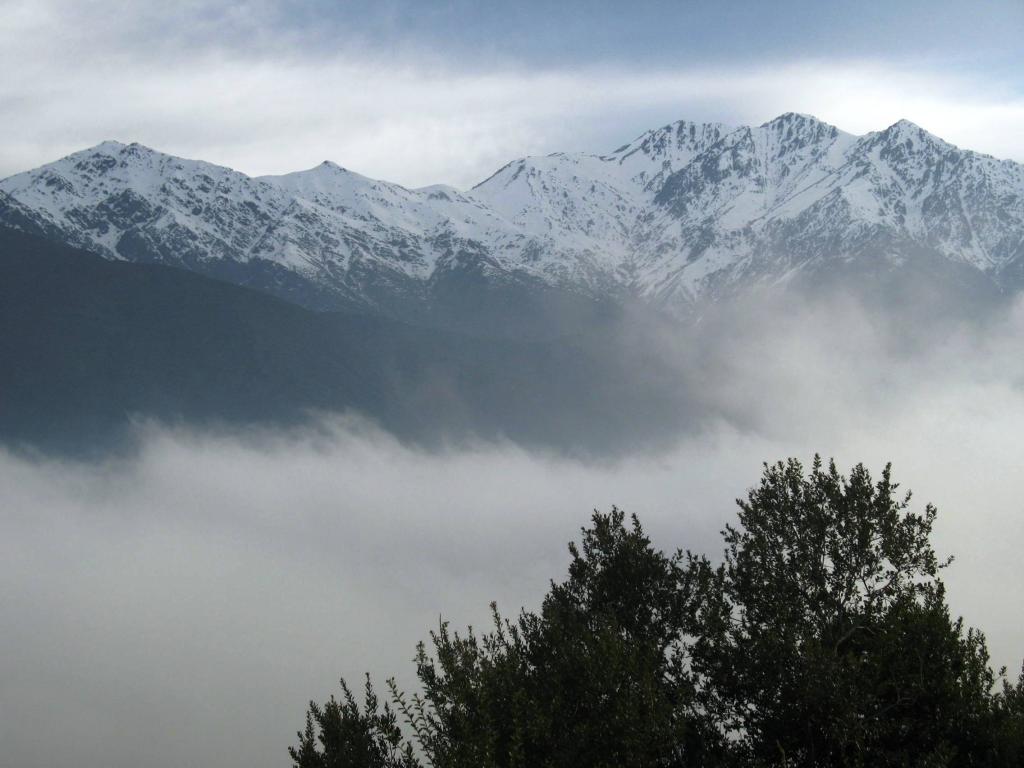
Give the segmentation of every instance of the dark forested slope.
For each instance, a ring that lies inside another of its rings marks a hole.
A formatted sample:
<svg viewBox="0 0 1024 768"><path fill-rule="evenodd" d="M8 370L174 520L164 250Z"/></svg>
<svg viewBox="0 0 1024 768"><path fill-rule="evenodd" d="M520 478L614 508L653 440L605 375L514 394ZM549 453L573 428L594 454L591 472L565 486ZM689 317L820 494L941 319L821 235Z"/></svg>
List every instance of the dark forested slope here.
<svg viewBox="0 0 1024 768"><path fill-rule="evenodd" d="M109 261L47 239L0 229L0 437L5 443L75 453L102 453L123 443L133 419L144 417L170 423L205 425L282 425L303 423L314 412L356 411L401 437L424 442L471 437L506 437L525 443L584 450L589 445L612 442L624 447L633 436L668 433L686 410L666 407L677 389L663 387L644 355L607 336L580 336L542 343L476 338L359 315L313 312L258 292L170 267Z"/></svg>

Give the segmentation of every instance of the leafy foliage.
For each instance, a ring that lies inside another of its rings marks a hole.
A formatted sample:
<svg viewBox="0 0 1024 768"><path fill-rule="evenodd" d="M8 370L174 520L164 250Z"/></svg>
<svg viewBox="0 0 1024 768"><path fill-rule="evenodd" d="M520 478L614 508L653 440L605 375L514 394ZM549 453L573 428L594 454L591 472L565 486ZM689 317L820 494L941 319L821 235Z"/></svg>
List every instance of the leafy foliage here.
<svg viewBox="0 0 1024 768"><path fill-rule="evenodd" d="M344 697L339 701L333 697L322 707L311 701L304 731L298 733L299 745L288 750L296 768L415 768L419 765L409 744L404 740L394 711L386 702L382 708L368 676L365 685L365 704L362 712L345 681L340 681Z"/></svg>
<svg viewBox="0 0 1024 768"><path fill-rule="evenodd" d="M296 768L336 766L417 766L421 760L436 768L622 766L1014 766L1024 760L1024 681L997 689L983 634L950 617L940 573L951 561L938 559L929 542L937 510L913 511L886 467L877 483L861 464L846 477L816 457L808 474L796 459L766 467L760 483L739 503L739 521L722 532L726 546L721 564L691 553L667 555L654 548L635 516L595 513L579 544L571 544L568 578L551 586L538 612L522 611L515 620L504 619L492 604L493 627L483 634L454 632L443 622L414 659L421 690L409 697L388 681L394 708L379 705L367 680L366 705L360 712L343 681L344 701L312 706L298 747L290 750ZM395 713L404 719L409 739L404 738Z"/></svg>
<svg viewBox="0 0 1024 768"><path fill-rule="evenodd" d="M1004 680L1002 695L995 700L995 737L994 758L991 764L1013 768L1024 768L1024 668L1015 686Z"/></svg>
<svg viewBox="0 0 1024 768"><path fill-rule="evenodd" d="M877 484L861 464L844 478L831 462L826 469L817 457L808 476L796 459L766 467L761 484L739 503L739 527L726 526L724 562L715 569L706 558L690 557L690 572L700 594L696 626L700 632L692 648L693 667L700 680L701 700L720 727L735 740L737 751L755 764L802 766L890 764L934 765L971 764L983 746L990 691L994 683L982 634L950 620L938 572L950 561L940 562L928 542L937 511L929 504L921 514L909 511L910 494L898 497L887 466Z"/></svg>
<svg viewBox="0 0 1024 768"><path fill-rule="evenodd" d="M615 509L609 514L594 513L592 527L584 531L581 546L570 545L571 561L568 580L552 586L538 614L523 611L515 622L503 619L494 608L494 628L482 636L453 634L445 624L432 636L434 656L428 656L425 645L419 647L417 670L424 692L407 703L400 693L396 696L425 755L434 766L646 766L679 764L683 753L700 747L698 734L692 730L686 706L693 694L684 663L684 646L678 631L685 610L680 554L670 558L655 550L635 517L627 528L623 513Z"/></svg>

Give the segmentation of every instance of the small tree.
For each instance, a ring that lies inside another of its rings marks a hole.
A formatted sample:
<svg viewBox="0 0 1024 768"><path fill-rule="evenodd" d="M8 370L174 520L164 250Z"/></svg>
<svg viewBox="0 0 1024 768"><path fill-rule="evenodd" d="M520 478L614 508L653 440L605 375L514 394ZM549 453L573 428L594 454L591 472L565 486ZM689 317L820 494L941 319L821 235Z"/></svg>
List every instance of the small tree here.
<svg viewBox="0 0 1024 768"><path fill-rule="evenodd" d="M343 699L339 701L332 697L323 707L311 701L304 731L298 732L299 746L289 748L289 753L296 768L420 768L409 745L404 741L395 713L386 702L382 708L367 675L365 686L365 708L361 711L345 681L341 680Z"/></svg>
<svg viewBox="0 0 1024 768"><path fill-rule="evenodd" d="M503 619L493 605L493 629L482 635L452 632L444 622L431 636L431 654L421 642L415 659L421 691L409 698L389 680L393 699L425 761L436 768L635 767L706 765L723 750L716 732L702 721L692 706L694 690L685 666L685 646L682 632L688 600L683 592L683 554L669 557L654 549L635 516L627 526L624 513L614 508L610 514L594 513L591 527L584 530L580 546L570 545L571 561L567 580L553 584L538 613L523 611L515 621ZM313 708L300 744L291 753L297 768L343 765L399 765L394 760L413 760L408 745L398 750L399 738L392 713L377 716L375 699L369 698L365 713L360 713L346 690L346 703ZM376 762L331 762L348 753L371 756ZM314 724L324 729L318 745Z"/></svg>
<svg viewBox="0 0 1024 768"><path fill-rule="evenodd" d="M700 700L748 764L785 766L976 765L987 755L993 679L982 634L950 620L939 572L949 561L939 561L928 541L937 512L930 504L920 514L909 510L910 495L898 496L887 465L877 484L862 465L855 466L848 479L816 457L808 476L796 459L766 467L760 485L739 503L739 525L726 527L724 562L715 569L705 557L689 556L689 579L694 592L692 667L699 680Z"/></svg>
<svg viewBox="0 0 1024 768"><path fill-rule="evenodd" d="M627 527L624 513L614 508L610 514L594 513L591 528L584 530L580 547L572 543L568 580L553 584L538 614L523 611L516 622L505 621L494 611L494 630L483 636L450 634L445 624L433 637L434 659L421 644L416 664L424 693L404 710L433 766L649 766L696 765L697 756L714 754L718 747L692 709L693 688L686 670L682 629L687 601L682 590L682 555L667 556L654 549L635 516Z"/></svg>

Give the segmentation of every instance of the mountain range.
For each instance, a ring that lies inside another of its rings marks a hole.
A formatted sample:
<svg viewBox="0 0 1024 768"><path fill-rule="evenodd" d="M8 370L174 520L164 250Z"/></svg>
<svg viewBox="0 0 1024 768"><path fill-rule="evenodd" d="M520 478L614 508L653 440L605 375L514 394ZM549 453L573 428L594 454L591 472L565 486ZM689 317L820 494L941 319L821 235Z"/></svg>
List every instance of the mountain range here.
<svg viewBox="0 0 1024 768"><path fill-rule="evenodd" d="M415 190L362 176L330 163L289 175L257 178L204 162L173 157L135 144L104 143L0 183L0 444L77 455L102 455L131 443L136 421L235 428L319 424L321 414L357 413L399 438L423 444L494 438L572 453L611 455L664 444L707 422L749 427L760 388L800 367L803 340L857 335L856 323L881 328L889 352L900 360L1002 307L1024 287L1024 165L957 148L904 121L865 136L852 136L811 117L788 113L756 128L680 122L649 132L605 155L564 154L516 159L468 191L438 185ZM775 350L773 333L791 340Z"/></svg>
<svg viewBox="0 0 1024 768"><path fill-rule="evenodd" d="M312 169L280 176L254 177L206 162L176 158L136 144L109 141L0 181L0 223L117 260L179 267L263 291L310 309L358 311L424 324L529 334L576 318L584 328L606 307L639 304L685 315L711 302L761 286L854 277L927 276L999 295L1024 287L1024 165L955 147L906 120L865 136L853 136L810 116L788 113L757 127L680 121L651 131L607 154L563 153L514 160L468 191L441 185L413 189L363 176L327 161Z"/></svg>

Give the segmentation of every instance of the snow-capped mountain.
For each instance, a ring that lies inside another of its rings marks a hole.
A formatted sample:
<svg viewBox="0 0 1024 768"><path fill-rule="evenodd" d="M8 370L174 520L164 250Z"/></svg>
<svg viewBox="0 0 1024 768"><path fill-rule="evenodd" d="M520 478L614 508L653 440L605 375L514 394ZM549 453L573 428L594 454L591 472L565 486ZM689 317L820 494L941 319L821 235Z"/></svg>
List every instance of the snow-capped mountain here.
<svg viewBox="0 0 1024 768"><path fill-rule="evenodd" d="M874 260L891 267L909 258L937 258L974 268L997 283L1005 282L1009 270L1024 261L1024 165L958 149L904 120L883 131L856 138L810 117L788 113L758 128L741 128L731 133L682 170L672 175L658 192L652 216L637 229L642 292L697 297L747 283L753 278L780 279L797 271L823 267L833 260Z"/></svg>
<svg viewBox="0 0 1024 768"><path fill-rule="evenodd" d="M21 229L36 230L114 259L177 265L273 292L314 308L361 307L402 315L402 306L427 304L453 274L489 284L550 288L588 297L628 296L681 308L758 283L778 283L841 263L891 271L909 260L965 268L1004 290L1024 286L1024 165L956 148L905 120L866 136L854 136L806 115L786 114L756 128L680 122L648 132L607 155L559 154L514 160L469 191L439 185L415 190L365 177L330 163L293 174L255 178L212 164L168 156L138 145L107 142L0 182L0 221Z"/></svg>

